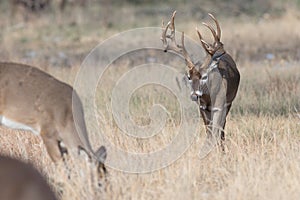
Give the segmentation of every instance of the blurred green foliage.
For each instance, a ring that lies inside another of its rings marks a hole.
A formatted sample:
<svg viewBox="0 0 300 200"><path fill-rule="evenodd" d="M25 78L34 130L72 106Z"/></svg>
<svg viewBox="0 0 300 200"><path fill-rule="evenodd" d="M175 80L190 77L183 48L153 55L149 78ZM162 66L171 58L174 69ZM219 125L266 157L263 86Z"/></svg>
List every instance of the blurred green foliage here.
<svg viewBox="0 0 300 200"><path fill-rule="evenodd" d="M157 4L161 4L162 2L171 6L179 7L180 6L190 6L192 10L205 10L214 8L219 13L230 16L237 16L241 14L251 15L255 15L263 13L280 13L288 7L294 7L296 4L296 7L300 8L300 0L209 0L211 1L205 0L166 0L162 1L158 0L126 0L124 1L131 4L142 5ZM116 3L121 1L113 0Z"/></svg>
<svg viewBox="0 0 300 200"><path fill-rule="evenodd" d="M174 9L181 10L187 13L192 16L197 16L196 13L203 12L203 13L212 12L218 13L219 15L230 16L251 15L249 16L261 15L265 13L280 14L287 10L287 8L300 8L300 0L162 0L123 0L125 1L117 0L87 0L89 5L93 7L97 7L100 5L106 9L110 6L115 7L122 7L127 5L134 6L139 10L148 8L152 11L151 16L160 10L167 9L173 10ZM0 1L0 11L5 11L9 5L8 1ZM56 1L52 0L52 10L54 2L59 2L60 0ZM71 6L65 6L72 10ZM205 16L199 16L199 18L203 18Z"/></svg>

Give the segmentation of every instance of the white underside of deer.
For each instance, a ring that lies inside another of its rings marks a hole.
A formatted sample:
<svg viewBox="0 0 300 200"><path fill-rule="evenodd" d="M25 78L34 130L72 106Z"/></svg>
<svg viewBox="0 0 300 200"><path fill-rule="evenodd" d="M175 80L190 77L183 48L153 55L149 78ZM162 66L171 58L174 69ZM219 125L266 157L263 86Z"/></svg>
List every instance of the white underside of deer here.
<svg viewBox="0 0 300 200"><path fill-rule="evenodd" d="M20 130L30 131L34 134L36 135L40 135L40 128L38 128L38 130L35 129L29 126L12 120L7 118L4 116L0 116L0 121L1 125L5 126L9 128Z"/></svg>

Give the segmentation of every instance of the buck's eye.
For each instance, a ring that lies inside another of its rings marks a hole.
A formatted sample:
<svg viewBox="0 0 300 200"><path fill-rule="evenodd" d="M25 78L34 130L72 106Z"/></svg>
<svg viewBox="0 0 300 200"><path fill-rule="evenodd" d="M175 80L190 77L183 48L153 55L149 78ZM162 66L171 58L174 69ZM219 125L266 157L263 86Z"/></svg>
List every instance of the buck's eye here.
<svg viewBox="0 0 300 200"><path fill-rule="evenodd" d="M201 80L207 80L208 78L207 74L204 74L201 78Z"/></svg>

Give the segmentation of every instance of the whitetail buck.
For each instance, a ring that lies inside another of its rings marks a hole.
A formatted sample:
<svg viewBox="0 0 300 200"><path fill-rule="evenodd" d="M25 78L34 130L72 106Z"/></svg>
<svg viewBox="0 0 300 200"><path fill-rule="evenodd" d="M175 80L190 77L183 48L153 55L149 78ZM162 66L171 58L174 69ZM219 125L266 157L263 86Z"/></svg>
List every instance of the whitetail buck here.
<svg viewBox="0 0 300 200"><path fill-rule="evenodd" d="M35 134L40 135L46 147L48 154L54 162L64 159L64 154L76 154L82 152L86 153L90 160L95 161L98 165L98 171L102 176L105 171L104 161L106 157L106 150L103 145L95 153L92 149L88 138L83 109L81 101L76 93L71 86L58 80L52 76L34 67L22 64L12 63L0 63L0 121L2 125L16 129L22 129L31 131Z"/></svg>
<svg viewBox="0 0 300 200"><path fill-rule="evenodd" d="M21 161L4 156L0 156L0 199L3 200L57 200L57 198L45 179L32 165L21 162Z"/></svg>
<svg viewBox="0 0 300 200"><path fill-rule="evenodd" d="M165 28L163 23L162 39L165 51L171 50L183 56L185 60L188 70L187 74L190 81L192 90L191 95L191 99L197 102L205 125L208 138L207 143L210 147L206 146L202 151L200 156L206 156L211 149L211 147L217 143L221 143L222 149L224 150L223 142L225 138L224 130L226 122L226 117L231 107L233 101L237 93L240 79L240 75L235 63L231 56L224 50L223 43L220 41L221 37L221 29L219 24L215 17L211 14L208 14L216 24L217 32L210 25L203 23L211 32L214 38L213 45L203 40L199 30L197 32L201 43L206 53L206 56L202 64L193 62L186 49L184 43L184 33L182 33L181 41L181 45L177 44L175 36L175 28L174 19L176 14L176 10ZM167 34L169 28L171 34Z"/></svg>

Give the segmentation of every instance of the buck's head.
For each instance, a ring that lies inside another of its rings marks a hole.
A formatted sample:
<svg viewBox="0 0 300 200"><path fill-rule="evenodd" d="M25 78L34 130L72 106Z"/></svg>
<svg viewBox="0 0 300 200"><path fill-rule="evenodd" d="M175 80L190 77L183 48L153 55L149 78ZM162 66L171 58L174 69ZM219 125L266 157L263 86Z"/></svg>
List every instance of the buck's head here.
<svg viewBox="0 0 300 200"><path fill-rule="evenodd" d="M161 39L163 43L165 50L163 51L168 52L166 51L171 50L183 56L185 60L187 66L189 70L186 74L193 89L192 88L191 96L192 100L196 101L201 94L200 90L200 86L199 82L201 78L201 74L200 73L196 68L194 63L193 63L191 58L187 52L187 51L184 44L184 34L182 31L181 44L181 45L177 44L175 34L176 33L174 20L175 20L176 11L174 11L170 21L169 21L165 27L163 22L162 27L162 35ZM167 34L168 30L170 30L170 34Z"/></svg>
<svg viewBox="0 0 300 200"><path fill-rule="evenodd" d="M194 67L188 70L186 74L188 78L189 82L191 86L192 91L191 92L191 98L193 101L197 101L199 97L203 96L202 95L202 92L200 86L201 75L199 71Z"/></svg>
<svg viewBox="0 0 300 200"><path fill-rule="evenodd" d="M163 22L162 27L162 35L161 39L163 43L165 49L164 50L166 53L169 49L183 56L185 60L186 64L188 68L187 76L191 85L192 90L191 93L191 99L196 102L202 96L201 83L206 81L207 77L206 70L210 63L211 59L216 52L221 54L224 52L223 45L220 40L221 36L221 30L218 22L212 14L208 14L213 20L216 24L217 32L209 25L205 23L202 24L209 28L213 35L214 39L213 44L210 44L203 40L199 30L197 30L198 35L202 45L204 49L207 53L207 55L202 65L197 69L197 65L193 62L186 49L184 43L184 34L182 31L181 45L177 44L175 34L176 33L174 20L175 20L176 11L174 11L170 21L169 21L165 27ZM170 34L167 34L168 30L170 30Z"/></svg>

